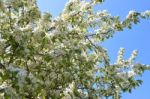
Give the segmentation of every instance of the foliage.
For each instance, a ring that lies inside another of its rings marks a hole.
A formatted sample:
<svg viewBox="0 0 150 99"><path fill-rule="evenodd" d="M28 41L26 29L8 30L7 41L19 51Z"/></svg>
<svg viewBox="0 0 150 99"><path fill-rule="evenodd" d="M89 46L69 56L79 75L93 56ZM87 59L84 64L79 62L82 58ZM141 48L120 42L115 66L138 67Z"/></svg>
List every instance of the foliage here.
<svg viewBox="0 0 150 99"><path fill-rule="evenodd" d="M100 44L114 35L118 31L122 31L126 28L131 28L133 24L138 24L141 18L146 19L150 17L150 11L146 11L142 13L139 13L135 11L130 11L128 16L126 17L124 21L120 21L119 16L111 16L111 14L105 10L99 11L95 13L93 8L94 6L103 2L103 0L93 0L89 1L83 0L69 0L65 6L61 14L57 18L52 18L52 14L48 13L41 14L38 8L35 0L0 0L0 98L3 99L100 99L104 99L110 97L116 99L120 99L121 93L126 92L131 92L132 89L140 85L142 81L135 78L146 70L150 69L147 65L142 64L134 62L135 58L137 55L137 51L133 51L133 52L130 58L126 60L123 59L124 50L122 47L119 51L116 62L113 64L111 64L107 52Z"/></svg>

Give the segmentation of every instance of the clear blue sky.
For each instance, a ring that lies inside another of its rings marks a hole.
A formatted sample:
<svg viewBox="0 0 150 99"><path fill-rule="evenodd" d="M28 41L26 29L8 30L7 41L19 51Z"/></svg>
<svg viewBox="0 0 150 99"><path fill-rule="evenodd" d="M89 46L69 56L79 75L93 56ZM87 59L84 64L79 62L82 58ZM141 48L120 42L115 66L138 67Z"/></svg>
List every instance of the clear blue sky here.
<svg viewBox="0 0 150 99"><path fill-rule="evenodd" d="M111 60L113 63L116 58L118 50L120 47L124 47L126 50L125 57L129 57L130 53L131 55L132 50L137 49L139 52L139 54L137 58L137 62L140 62L144 64L150 64L150 44L149 46L150 40L150 19L148 20L141 20L141 23L133 26L132 30L130 30L126 29L125 31L121 32L115 34L114 37L106 41L103 45L107 50L108 48L109 55L111 56ZM95 10L107 10L113 15L117 15L121 16L121 20L122 18L123 20L130 10L133 10L141 12L146 10L150 10L150 0L107 0L101 5L96 7ZM133 89L132 94L127 93L123 94L122 99L150 99L150 71L146 71L141 78L144 81L142 85L134 90ZM41 11L43 12L47 11L52 13L55 18L61 12L64 7L65 3L69 0L38 0L38 4Z"/></svg>

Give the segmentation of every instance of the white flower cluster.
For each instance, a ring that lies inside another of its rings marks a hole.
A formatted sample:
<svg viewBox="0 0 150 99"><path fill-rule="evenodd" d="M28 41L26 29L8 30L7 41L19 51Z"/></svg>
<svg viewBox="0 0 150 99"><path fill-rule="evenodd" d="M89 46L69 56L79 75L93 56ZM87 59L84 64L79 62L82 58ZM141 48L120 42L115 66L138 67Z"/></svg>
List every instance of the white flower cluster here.
<svg viewBox="0 0 150 99"><path fill-rule="evenodd" d="M131 55L129 59L128 60L124 60L123 58L124 54L124 48L120 48L120 51L119 49L117 60L115 64L119 67L116 67L116 71L118 72L116 75L117 77L125 79L132 78L130 77L135 77L137 74L137 72L135 68L138 68L134 66L134 62L135 58L136 57L138 52L136 51L138 50L134 50Z"/></svg>
<svg viewBox="0 0 150 99"><path fill-rule="evenodd" d="M65 98L67 96L68 97L72 97L68 94L73 94L73 92L75 85L74 84L76 83L73 82L69 84L68 88L67 88L62 92L65 94Z"/></svg>
<svg viewBox="0 0 150 99"><path fill-rule="evenodd" d="M69 2L79 2L79 0L69 0Z"/></svg>
<svg viewBox="0 0 150 99"><path fill-rule="evenodd" d="M122 64L124 60L123 61L123 57L125 49L124 48L120 48L120 50L119 50L116 63L118 64Z"/></svg>
<svg viewBox="0 0 150 99"><path fill-rule="evenodd" d="M136 15L136 11L132 10L128 12L130 13L125 17L128 19L132 18L135 13Z"/></svg>
<svg viewBox="0 0 150 99"><path fill-rule="evenodd" d="M98 15L100 17L104 17L110 15L107 10L103 10L96 13L96 15Z"/></svg>
<svg viewBox="0 0 150 99"><path fill-rule="evenodd" d="M132 10L130 12L129 10L129 15L136 13L136 11Z"/></svg>
<svg viewBox="0 0 150 99"><path fill-rule="evenodd" d="M132 63L135 59L138 53L137 49L136 51L135 49L132 53L130 58L128 59L129 63Z"/></svg>
<svg viewBox="0 0 150 99"><path fill-rule="evenodd" d="M0 85L0 89L6 89L12 92L10 96L14 95L18 95L22 97L35 98L43 99L44 98L52 98L59 99L63 96L64 99L79 99L75 97L78 96L87 99L88 96L91 99L96 99L100 96L105 97L107 92L107 95L113 96L115 92L114 91L115 89L109 88L109 86L115 86L115 88L121 92L123 91L120 85L124 85L128 86L129 84L128 78L133 78L136 82L135 76L141 73L145 70L150 69L150 67L142 65L135 65L134 61L137 54L136 50L132 53L128 60L123 59L124 53L124 48L120 48L117 59L115 64L110 65L110 60L106 50L99 44L107 39L113 36L114 33L132 25L132 23L138 23L140 17L146 18L150 16L150 10L140 14L134 11L130 11L126 19L122 23L118 16L113 16L104 10L98 12L94 12L94 5L102 2L105 0L71 0L66 4L64 9L59 16L53 19L49 13L41 14L40 13L36 6L35 0L31 0L31 3L27 0L15 0L16 2L13 0L10 13L9 10L6 6L0 14L2 15L0 22L0 58L2 64L12 64L6 67L7 72L2 67L2 74L4 74L4 77L0 77L2 85ZM4 4L7 1L11 4L11 0L4 0L3 0ZM18 85L20 86L11 86L12 84ZM10 76L14 78L10 79ZM8 92L2 92L6 94ZM31 96L30 93L34 93ZM7 84L4 82L9 82ZM120 80L118 83L118 79Z"/></svg>
<svg viewBox="0 0 150 99"><path fill-rule="evenodd" d="M137 74L132 70L127 72L128 78L135 76Z"/></svg>
<svg viewBox="0 0 150 99"><path fill-rule="evenodd" d="M91 6L89 2L82 1L80 4L81 8L79 9L82 11L86 11L89 7L90 9L90 5Z"/></svg>
<svg viewBox="0 0 150 99"><path fill-rule="evenodd" d="M133 77L137 75L133 70L125 72L120 72L116 74L116 78L117 77L124 79L127 79Z"/></svg>
<svg viewBox="0 0 150 99"><path fill-rule="evenodd" d="M0 86L0 90L2 90L8 87L8 84L5 82L3 82Z"/></svg>
<svg viewBox="0 0 150 99"><path fill-rule="evenodd" d="M149 18L150 16L150 10L146 10L145 12L141 13L141 16L144 18Z"/></svg>

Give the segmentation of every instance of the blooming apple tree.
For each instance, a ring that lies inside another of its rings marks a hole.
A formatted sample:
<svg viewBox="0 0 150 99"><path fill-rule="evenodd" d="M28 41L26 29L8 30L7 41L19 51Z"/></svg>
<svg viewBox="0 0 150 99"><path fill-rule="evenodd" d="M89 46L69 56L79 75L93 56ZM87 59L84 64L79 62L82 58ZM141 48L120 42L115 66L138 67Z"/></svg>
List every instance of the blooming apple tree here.
<svg viewBox="0 0 150 99"><path fill-rule="evenodd" d="M114 64L110 63L109 57L106 50L100 44L114 35L118 31L122 31L126 28L131 28L133 24L138 24L141 18L146 19L150 18L150 11L146 11L141 13L134 11L130 11L126 18L122 21L120 21L119 16L113 16L108 12L104 10L96 12L95 13L93 8L94 6L103 2L103 0L69 0L66 4L63 10L59 16L54 19L50 13L41 14L36 3L36 0L0 0L0 98L3 99L106 99L110 97L114 99L120 99L121 93L125 92L129 92L133 89L140 85L143 82L135 77L142 74L146 70L150 70L149 66L138 63L134 61L137 55L137 51L133 51L130 58L124 61L124 50L122 47L119 51L116 62Z"/></svg>

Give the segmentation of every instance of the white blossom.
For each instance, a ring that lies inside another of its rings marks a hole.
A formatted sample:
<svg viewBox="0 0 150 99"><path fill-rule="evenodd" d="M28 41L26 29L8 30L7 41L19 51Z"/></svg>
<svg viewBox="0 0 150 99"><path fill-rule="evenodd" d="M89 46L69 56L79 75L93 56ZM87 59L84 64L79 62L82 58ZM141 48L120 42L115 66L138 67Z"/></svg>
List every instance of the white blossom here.
<svg viewBox="0 0 150 99"><path fill-rule="evenodd" d="M133 16L136 12L137 11L132 10L130 11L129 11L128 15L125 17L128 19L132 18Z"/></svg>
<svg viewBox="0 0 150 99"><path fill-rule="evenodd" d="M135 76L136 74L133 70L132 71L128 71L127 73L129 78Z"/></svg>
<svg viewBox="0 0 150 99"><path fill-rule="evenodd" d="M0 85L0 90L2 90L8 87L8 84L5 82Z"/></svg>
<svg viewBox="0 0 150 99"><path fill-rule="evenodd" d="M138 53L138 51L136 50L134 50L131 55L131 56L128 61L130 62L128 63L132 63L133 61L136 57Z"/></svg>
<svg viewBox="0 0 150 99"><path fill-rule="evenodd" d="M116 63L119 64L123 64L121 63L125 60L123 60L124 50L125 52L124 48L120 48L120 50L119 50Z"/></svg>
<svg viewBox="0 0 150 99"><path fill-rule="evenodd" d="M118 16L112 16L108 11L104 10L99 11L95 11L95 5L99 3L103 2L103 0L69 0L62 11L58 16L54 18L47 12L43 15L39 10L35 0L2 0L0 3L0 62L0 90L2 94L0 94L0 98L4 99L8 97L12 99L29 98L40 99L46 98L65 99L76 99L81 98L88 99L86 98L95 99L104 98L108 96L112 97L116 96L116 92L118 93L118 97L124 90L124 88L129 88L129 85L132 88L138 85L132 85L131 79L136 82L136 76L143 73L146 70L150 70L150 66L134 62L137 55L137 51L134 51L128 59L124 58L124 47L119 50L116 62L112 65L107 50L99 44L112 37L113 37L114 33L123 30L127 27L130 28L134 23L138 23L140 18L150 18L150 11L146 11L142 13L139 13L134 11L130 11L129 14L125 20L121 21ZM120 27L123 29L118 29Z"/></svg>

